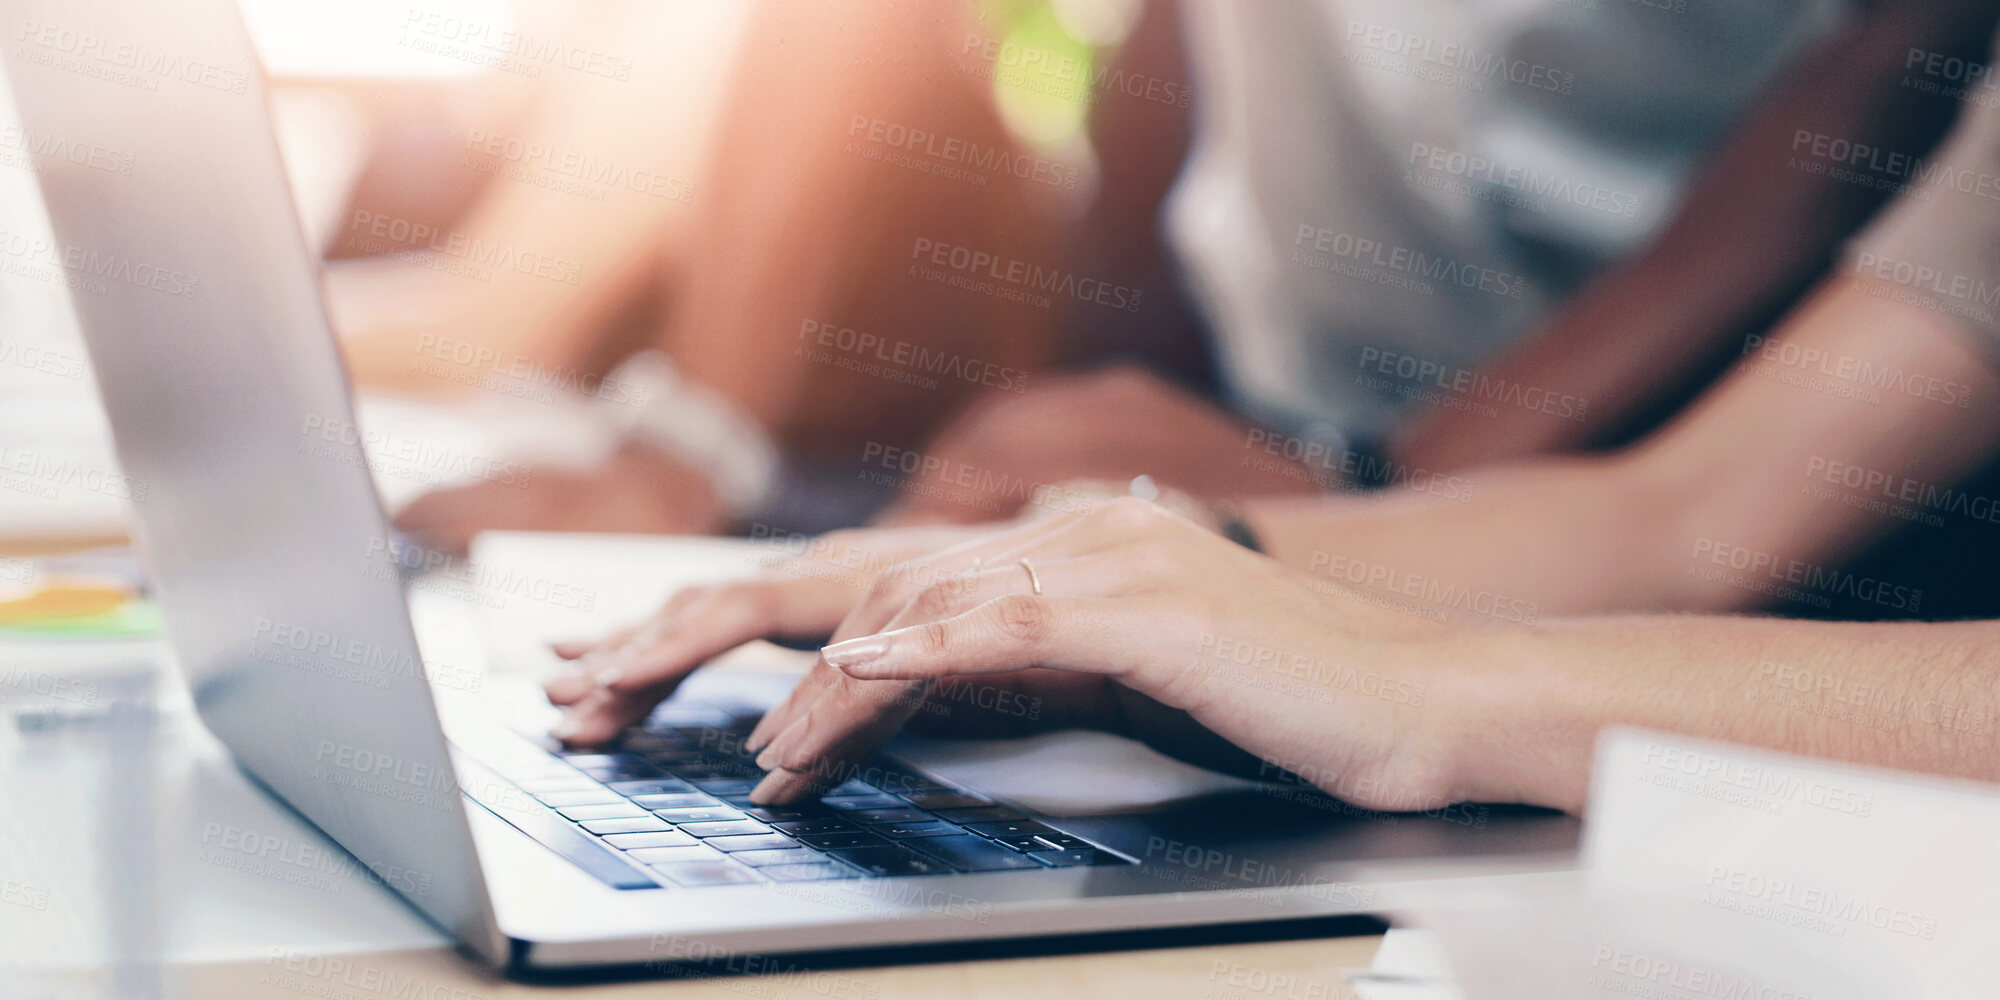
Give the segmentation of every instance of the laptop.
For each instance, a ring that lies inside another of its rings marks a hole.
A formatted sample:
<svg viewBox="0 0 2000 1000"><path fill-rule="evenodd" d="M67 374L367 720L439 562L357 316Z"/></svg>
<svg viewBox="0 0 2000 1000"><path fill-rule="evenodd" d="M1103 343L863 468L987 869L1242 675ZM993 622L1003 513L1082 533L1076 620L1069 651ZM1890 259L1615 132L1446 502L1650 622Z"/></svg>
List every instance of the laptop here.
<svg viewBox="0 0 2000 1000"><path fill-rule="evenodd" d="M1381 911L1390 887L1439 877L1573 867L1576 821L1544 812L1425 802L1407 816L1364 813L1284 779L1107 814L1055 816L942 779L898 741L815 802L759 809L746 796L757 775L740 742L770 697L706 677L702 702L676 697L613 746L582 753L489 719L440 719L332 333L267 113L265 84L232 0L3 0L6 64L27 133L73 149L117 151L118 157L49 157L39 176L56 239L33 253L66 273L125 472L151 485L135 509L139 538L198 714L249 775L340 844L386 886L484 960L516 974L610 966L745 965L744 956L812 955L1168 928L1256 924ZM1086 778L1097 763L1084 754L1045 779Z"/></svg>

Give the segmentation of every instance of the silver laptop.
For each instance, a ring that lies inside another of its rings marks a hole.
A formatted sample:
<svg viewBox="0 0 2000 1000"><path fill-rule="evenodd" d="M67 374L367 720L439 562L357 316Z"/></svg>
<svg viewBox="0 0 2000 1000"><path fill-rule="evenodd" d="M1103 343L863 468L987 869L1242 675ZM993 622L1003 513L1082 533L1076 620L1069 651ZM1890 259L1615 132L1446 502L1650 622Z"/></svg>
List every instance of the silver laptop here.
<svg viewBox="0 0 2000 1000"><path fill-rule="evenodd" d="M1379 910L1382 886L1449 875L1569 866L1576 822L1551 814L1424 802L1430 812L1389 817L1356 811L1298 785L1278 782L1115 815L1050 816L939 779L895 743L818 801L762 811L745 798L756 773L739 746L760 705L752 695L671 701L616 746L585 754L488 722L440 723L338 357L267 115L264 83L232 0L3 0L6 64L30 135L118 157L51 157L40 178L58 239L36 253L66 273L126 472L152 484L137 512L141 539L200 716L254 778L329 835L410 904L488 961L515 972L611 965L745 965L743 958L1291 920Z"/></svg>

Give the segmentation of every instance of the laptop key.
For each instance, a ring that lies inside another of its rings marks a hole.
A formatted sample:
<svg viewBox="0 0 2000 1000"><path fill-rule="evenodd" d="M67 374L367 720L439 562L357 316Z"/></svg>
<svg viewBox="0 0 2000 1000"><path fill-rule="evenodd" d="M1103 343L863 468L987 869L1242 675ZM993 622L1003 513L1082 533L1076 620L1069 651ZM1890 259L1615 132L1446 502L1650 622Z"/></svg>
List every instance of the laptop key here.
<svg viewBox="0 0 2000 1000"><path fill-rule="evenodd" d="M643 808L651 810L705 808L721 807L721 803L712 797L698 792L686 793L648 794L632 796L632 801Z"/></svg>
<svg viewBox="0 0 2000 1000"><path fill-rule="evenodd" d="M663 794L682 794L693 793L694 789L688 783L670 777L631 781L620 781L608 783L608 787L622 795L629 797Z"/></svg>
<svg viewBox="0 0 2000 1000"><path fill-rule="evenodd" d="M1013 850L970 835L950 837L919 838L904 842L911 848L936 858L958 870L971 872L1031 868L1038 867L1036 862Z"/></svg>
<svg viewBox="0 0 2000 1000"><path fill-rule="evenodd" d="M906 807L847 811L844 816L854 822L868 825L894 823L913 823L926 821L934 818L930 813Z"/></svg>
<svg viewBox="0 0 2000 1000"><path fill-rule="evenodd" d="M857 795L824 796L819 801L826 807L841 812L904 807L905 803L895 797L883 794Z"/></svg>
<svg viewBox="0 0 2000 1000"><path fill-rule="evenodd" d="M934 810L940 818L956 823L963 824L967 823L1020 820L1025 818L1019 813L1005 807L993 806L964 808L942 808Z"/></svg>
<svg viewBox="0 0 2000 1000"><path fill-rule="evenodd" d="M859 828L843 819L836 817L818 817L805 819L773 822L774 829L797 836L839 832L856 832Z"/></svg>
<svg viewBox="0 0 2000 1000"><path fill-rule="evenodd" d="M584 830L597 835L663 831L672 829L667 823L651 816L604 819L585 821L580 824Z"/></svg>
<svg viewBox="0 0 2000 1000"><path fill-rule="evenodd" d="M752 870L728 861L688 864L677 864L665 866L655 866L655 870L671 881L683 886L694 887L761 882L761 878Z"/></svg>
<svg viewBox="0 0 2000 1000"><path fill-rule="evenodd" d="M1026 856L1051 867L1066 867L1125 864L1123 859L1105 852L1089 848L1082 849L1031 851Z"/></svg>
<svg viewBox="0 0 2000 1000"><path fill-rule="evenodd" d="M703 841L708 846L729 853L744 851L777 850L795 847L795 842L779 834L771 833L740 836L713 837Z"/></svg>
<svg viewBox="0 0 2000 1000"><path fill-rule="evenodd" d="M645 810L629 803L573 806L557 809L564 817L576 822L624 817L646 816Z"/></svg>
<svg viewBox="0 0 2000 1000"><path fill-rule="evenodd" d="M720 796L747 794L759 783L759 779L732 776L706 779L691 779L691 783L708 793Z"/></svg>
<svg viewBox="0 0 2000 1000"><path fill-rule="evenodd" d="M1038 834L1034 839L1040 842L1037 846L1019 848L1024 850L1039 851L1050 849L1067 850L1093 849L1093 845L1079 838L1057 831Z"/></svg>
<svg viewBox="0 0 2000 1000"><path fill-rule="evenodd" d="M793 864L769 866L758 869L759 874L771 880L780 882L811 881L857 878L858 874L852 869L842 865L821 862L812 864Z"/></svg>
<svg viewBox="0 0 2000 1000"><path fill-rule="evenodd" d="M955 835L961 833L960 829L950 824L938 821L882 824L870 828L871 832L895 839Z"/></svg>
<svg viewBox="0 0 2000 1000"><path fill-rule="evenodd" d="M680 825L679 829L691 835L704 840L717 837L741 836L757 834L766 834L772 832L770 827L755 821L744 820L735 822L704 822Z"/></svg>
<svg viewBox="0 0 2000 1000"><path fill-rule="evenodd" d="M800 842L812 847L825 850L856 848L887 844L882 839L869 833L858 830L798 835Z"/></svg>
<svg viewBox="0 0 2000 1000"><path fill-rule="evenodd" d="M687 834L677 831L656 831L652 832L607 835L603 838L604 842L618 849L627 851L646 848L673 848L697 846L700 842Z"/></svg>
<svg viewBox="0 0 2000 1000"><path fill-rule="evenodd" d="M951 873L952 869L944 863L898 845L884 844L878 846L865 846L829 849L827 854L876 877L941 874Z"/></svg>
<svg viewBox="0 0 2000 1000"><path fill-rule="evenodd" d="M1043 833L1056 833L1053 829L1035 820L1019 820L967 823L963 825L966 829L976 834L995 839L1001 839L1009 837L1030 838Z"/></svg>
<svg viewBox="0 0 2000 1000"><path fill-rule="evenodd" d="M711 863L726 860L721 853L699 845L689 846L635 849L627 853L634 860L656 867L666 865L693 863Z"/></svg>
<svg viewBox="0 0 2000 1000"><path fill-rule="evenodd" d="M909 804L918 808L931 810L988 807L993 806L992 800L974 794L953 790L916 792L907 794L903 797Z"/></svg>
<svg viewBox="0 0 2000 1000"><path fill-rule="evenodd" d="M822 858L818 853L809 849L793 847L778 849L751 850L732 853L731 858L740 863L760 868L774 865L822 863Z"/></svg>
<svg viewBox="0 0 2000 1000"><path fill-rule="evenodd" d="M771 806L755 807L743 810L750 818L766 822L795 821L827 816L829 811L815 803L803 803L787 806Z"/></svg>
<svg viewBox="0 0 2000 1000"><path fill-rule="evenodd" d="M561 809L574 806L616 804L624 801L622 796L602 786L592 790L552 792L541 793L535 796L539 801L553 808Z"/></svg>
<svg viewBox="0 0 2000 1000"><path fill-rule="evenodd" d="M694 823L727 822L741 821L749 818L742 812L724 805L698 808L675 808L656 810L654 815L669 822L679 825Z"/></svg>

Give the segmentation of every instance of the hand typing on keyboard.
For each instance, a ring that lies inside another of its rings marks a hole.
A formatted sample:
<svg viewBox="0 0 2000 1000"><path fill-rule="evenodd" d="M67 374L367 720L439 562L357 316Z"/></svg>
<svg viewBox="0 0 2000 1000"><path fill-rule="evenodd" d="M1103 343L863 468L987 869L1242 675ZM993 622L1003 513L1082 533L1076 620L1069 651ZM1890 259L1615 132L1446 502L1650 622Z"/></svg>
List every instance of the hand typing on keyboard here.
<svg viewBox="0 0 2000 1000"><path fill-rule="evenodd" d="M1435 654L1468 627L1381 605L1250 551L1151 503L1123 498L1087 513L1056 515L1003 527L897 563L875 576L858 602L840 610L842 594L815 581L767 581L701 591L630 636L615 637L612 652L587 658L587 671L551 685L551 696L574 707L570 736L615 732L606 705L631 713L670 690L698 659L754 635L807 633L840 612L835 641L790 696L761 720L744 744L766 775L748 797L759 804L791 802L823 792L907 722L924 721L959 731L1086 725L1124 733L1201 763L1271 760L1358 806L1436 808L1462 793L1455 771L1458 732L1449 701L1424 697L1454 664ZM1034 719L1011 719L965 706L996 704L1003 694L1042 706ZM696 623L713 601L735 609L720 625ZM1368 684L1349 663L1367 666Z"/></svg>

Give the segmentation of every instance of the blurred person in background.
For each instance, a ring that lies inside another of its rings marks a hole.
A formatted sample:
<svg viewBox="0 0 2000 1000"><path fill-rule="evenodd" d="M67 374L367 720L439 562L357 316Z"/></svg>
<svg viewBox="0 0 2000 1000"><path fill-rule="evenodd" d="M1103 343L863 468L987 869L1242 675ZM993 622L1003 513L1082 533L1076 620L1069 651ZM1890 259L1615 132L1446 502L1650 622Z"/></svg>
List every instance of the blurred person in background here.
<svg viewBox="0 0 2000 1000"><path fill-rule="evenodd" d="M1762 9L1534 6L1457 10L1351 2L1262 5L1151 5L1110 58L1082 48L1042 4L942 5L916 20L873 6L762 5L750 18L708 169L664 291L667 338L684 393L717 418L649 421L727 427L697 442L642 434L593 470L542 476L533 490L480 486L420 500L404 524L454 547L480 526L712 531L757 513L777 482L760 438L836 470L831 481L864 479L890 452L922 456L914 476L889 467L891 522L975 521L1009 513L1037 483L1144 472L1201 496L1301 493L1451 471L1473 454L1495 457L1615 439L1712 370L1731 338L1780 307L1882 195L1772 158L1803 130L1882 148L1923 148L1945 118L1893 82L1912 46L1950 49L1991 5L1803 2ZM1375 369L1465 372L1522 341L1560 346L1561 367L1530 351L1509 376L1535 390L1537 406L1479 406ZM937 390L836 367L846 333L1005 374L1006 388L947 378ZM902 150L882 139L898 128L1030 163L1028 179L992 175L986 185L879 161ZM1056 167L1075 160L1075 136L1020 140L1008 105L1051 95L1090 130L1096 195L1082 210ZM1045 309L962 288L1019 264L1137 305L1137 310L1061 294ZM1076 380L1042 376L1046 368L1124 356L1188 375L1196 393L1126 369ZM619 349L582 363L576 321L545 339L505 326L500 342L550 343L550 363L608 367ZM1164 230L1197 293L1201 318L1190 322L1156 238ZM1217 404L1205 400L1199 327L1213 329ZM550 119L583 128L553 97ZM615 112L603 128L640 133ZM801 350L831 327L830 349ZM990 262L962 275L953 260Z"/></svg>

